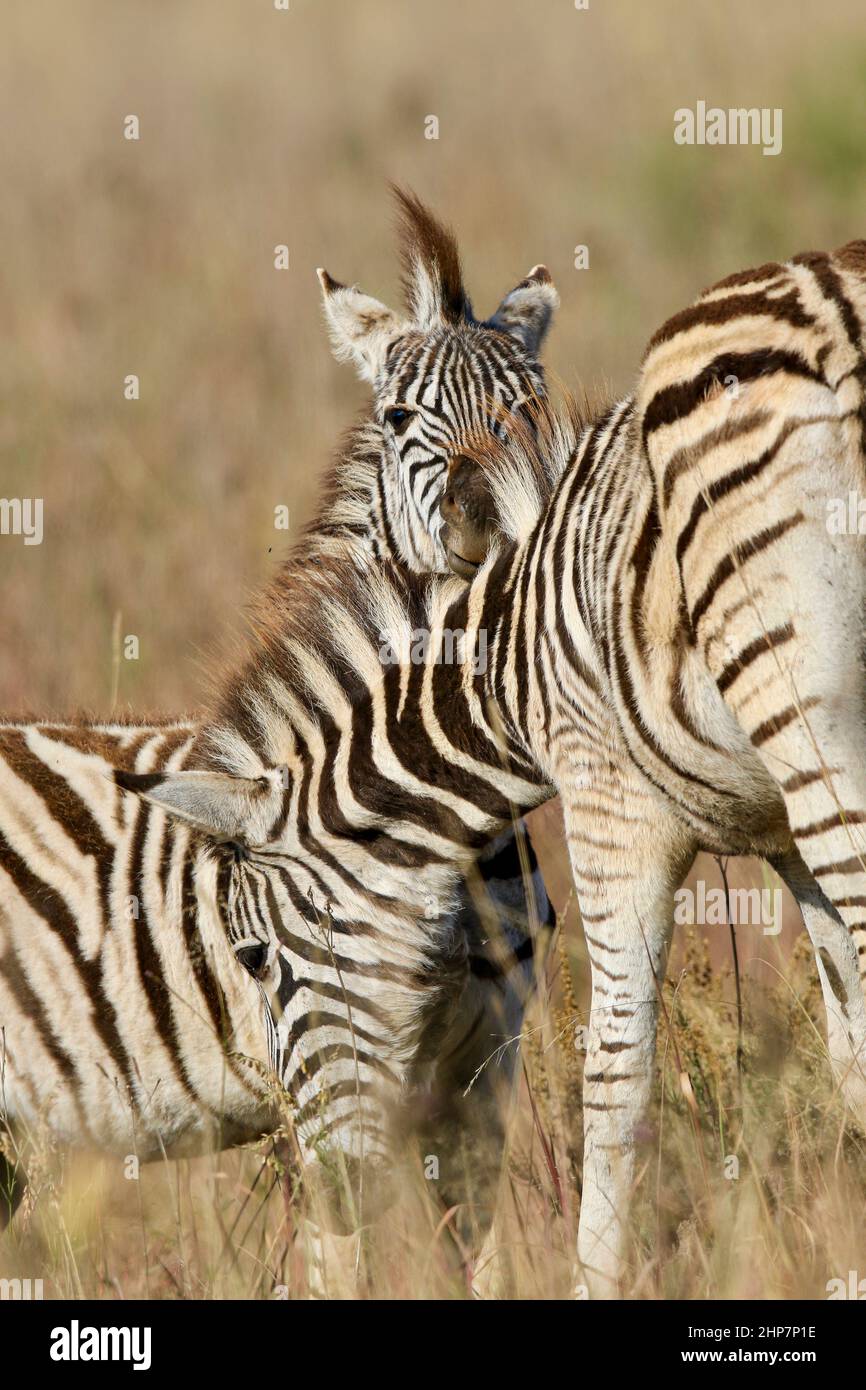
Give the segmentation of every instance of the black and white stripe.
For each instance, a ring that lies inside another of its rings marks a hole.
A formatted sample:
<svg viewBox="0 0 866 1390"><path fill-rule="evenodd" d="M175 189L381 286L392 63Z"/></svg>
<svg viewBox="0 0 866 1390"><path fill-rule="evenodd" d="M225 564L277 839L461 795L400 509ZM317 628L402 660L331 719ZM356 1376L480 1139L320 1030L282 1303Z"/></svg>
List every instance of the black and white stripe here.
<svg viewBox="0 0 866 1390"><path fill-rule="evenodd" d="M274 1116L259 1071L234 1054L273 1064L297 1101L299 1134L312 1149L356 1112L370 1072L387 1080L407 1073L387 1061L388 1047L365 1048L387 1024L368 987L346 990L346 964L335 947L321 872L312 869L300 882L262 871L246 848L214 846L150 804L121 797L109 774L145 793L184 767L199 732L192 726L31 725L5 727L0 805L0 862L8 884L0 917L0 1021L6 1029L3 1118L19 1125L45 1124L63 1139L151 1157L243 1141L268 1129ZM475 836L471 855L460 858L469 881L450 882L446 902L432 892L426 910L443 921L462 984L443 1010L424 1005L412 1083L450 1093L470 1080L492 1050L519 1032L531 968L531 919L548 926L553 914L527 837L509 826L492 845ZM363 567L367 555L418 566L425 560L417 510L396 526L392 516L394 455L382 423L369 423L354 433L335 470L325 511L309 532L292 571L297 578L322 560ZM490 385L491 362L506 385L496 399L539 388L540 370L530 362L519 381L502 332L480 331L455 354L439 332L430 333L425 363L437 358L437 388L465 425ZM233 951L255 978L275 962L260 951L260 924L274 913L276 880L307 934L279 959L275 1009L266 1010L267 1040L261 1032L256 986L234 966ZM374 951L365 976L375 985L386 975L397 996L428 982L428 963L387 967ZM304 684L301 724L315 720L321 692ZM59 979L71 998L57 1024L51 984ZM388 1138L378 1119L360 1127L379 1144ZM412 346L398 353L404 372L421 336L414 329ZM304 826L308 807L286 808ZM439 1066L433 1038L439 1038L447 1065ZM22 797L29 806L26 826L18 813ZM376 860L399 851L386 843ZM459 391L475 394L464 409ZM30 945L22 957L21 931Z"/></svg>
<svg viewBox="0 0 866 1390"><path fill-rule="evenodd" d="M650 342L634 396L611 407L584 429L569 421L479 458L502 530L517 540L489 559L469 594L469 611L496 633L487 683L510 744L531 751L561 792L574 876L593 967L592 1015L585 1078L586 1141L580 1251L596 1291L611 1291L622 1268L629 1194L635 1174L633 1132L650 1093L658 992L672 927L672 896L697 850L765 856L797 896L814 945L827 1008L829 1052L844 1092L862 1116L866 1110L866 1017L858 971L866 956L866 738L862 636L866 589L865 538L828 525L832 509L866 486L866 243L856 242L832 255L813 253L729 277L667 323ZM535 516L525 502L536 488Z"/></svg>

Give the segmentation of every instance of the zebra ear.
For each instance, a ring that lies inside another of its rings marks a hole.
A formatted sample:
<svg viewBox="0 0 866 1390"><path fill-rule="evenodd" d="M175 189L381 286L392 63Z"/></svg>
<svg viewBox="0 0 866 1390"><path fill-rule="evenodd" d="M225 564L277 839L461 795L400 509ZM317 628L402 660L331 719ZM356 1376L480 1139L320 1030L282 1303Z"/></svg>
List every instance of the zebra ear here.
<svg viewBox="0 0 866 1390"><path fill-rule="evenodd" d="M334 280L325 270L320 268L317 273L322 288L324 308L334 354L337 360L353 359L361 378L373 383L384 364L387 351L393 340L406 330L408 325L400 316L383 304L354 287L348 287Z"/></svg>
<svg viewBox="0 0 866 1390"><path fill-rule="evenodd" d="M488 326L510 334L521 341L530 354L537 355L548 330L554 310L559 306L559 297L549 272L545 266L539 265L533 268L524 280L505 296L495 313L488 322Z"/></svg>
<svg viewBox="0 0 866 1390"><path fill-rule="evenodd" d="M268 831L280 814L284 793L284 769L276 769L257 779L244 778L217 771L172 771L141 774L115 769L114 778L117 785L220 842L233 840L252 845L267 844Z"/></svg>

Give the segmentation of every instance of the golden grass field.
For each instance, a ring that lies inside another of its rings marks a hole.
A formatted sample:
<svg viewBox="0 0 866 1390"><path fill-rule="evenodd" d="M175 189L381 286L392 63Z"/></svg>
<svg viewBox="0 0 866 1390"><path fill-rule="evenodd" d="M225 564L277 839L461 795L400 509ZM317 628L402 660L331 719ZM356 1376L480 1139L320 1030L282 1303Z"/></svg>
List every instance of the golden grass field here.
<svg viewBox="0 0 866 1390"><path fill-rule="evenodd" d="M736 269L866 235L866 16L861 1L731 0L725 7L593 0L585 13L566 0L292 2L287 14L263 0L85 0L68 7L7 0L0 58L0 326L0 495L44 498L45 540L38 547L1 535L0 709L9 713L195 712L208 659L288 543L273 526L274 506L288 504L294 529L312 514L319 478L340 433L364 404L364 388L328 354L314 266L392 301L398 295L386 180L409 184L459 230L474 305L486 314L535 261L548 263L563 298L546 359L558 378L596 393L627 391L651 331L707 284ZM866 1181L862 1138L845 1126L823 1058L818 987L792 910L778 939L739 929L745 1035L739 1068L729 929L679 935L661 1028L658 1113L647 1131L629 1291L637 1297L824 1297L827 1279L866 1268ZM256 1297L307 1293L310 1261L263 1150L153 1166L128 1183L116 1164L39 1147L33 1196L0 1244L0 1276L44 1277L47 1296ZM554 805L533 816L533 835L563 921L549 969L551 1004L527 1020L525 1067L502 1195L502 1280L520 1298L571 1297L579 1165L579 1062L573 1031L586 1001L587 970ZM443 1214L420 1178L393 1213L358 1282L341 1254L328 1266L330 1292L404 1298L467 1296L466 1276L449 1254ZM672 112L696 102L784 109L784 151L774 159L753 148L676 147ZM730 865L734 883L761 883L756 865ZM141 118L140 141L122 138L128 113ZM140 400L124 400L124 377L140 376ZM289 246L289 270L274 270L274 245ZM574 269L575 245L589 245L590 269ZM139 637L138 660L122 658L125 635ZM425 116L439 117L439 140L424 139ZM724 1176L728 1155L739 1157L739 1178ZM718 883L711 861L695 872Z"/></svg>

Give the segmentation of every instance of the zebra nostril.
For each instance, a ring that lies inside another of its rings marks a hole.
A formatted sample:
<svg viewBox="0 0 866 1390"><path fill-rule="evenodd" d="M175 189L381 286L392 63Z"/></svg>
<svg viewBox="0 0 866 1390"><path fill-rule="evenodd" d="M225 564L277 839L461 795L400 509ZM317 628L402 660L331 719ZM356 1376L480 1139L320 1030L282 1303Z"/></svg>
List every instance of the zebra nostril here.
<svg viewBox="0 0 866 1390"><path fill-rule="evenodd" d="M454 521L462 516L462 507L453 490L450 489L444 493L440 503L440 510L443 516L446 521Z"/></svg>

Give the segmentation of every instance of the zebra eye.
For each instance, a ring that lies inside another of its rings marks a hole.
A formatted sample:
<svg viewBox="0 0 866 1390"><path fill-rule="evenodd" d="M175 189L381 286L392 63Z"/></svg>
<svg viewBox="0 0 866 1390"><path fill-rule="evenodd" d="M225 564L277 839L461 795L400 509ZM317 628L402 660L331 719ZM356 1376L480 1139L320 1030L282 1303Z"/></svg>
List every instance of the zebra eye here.
<svg viewBox="0 0 866 1390"><path fill-rule="evenodd" d="M390 408L385 411L385 420L397 433L401 433L414 412L405 408L396 406Z"/></svg>
<svg viewBox="0 0 866 1390"><path fill-rule="evenodd" d="M256 979L260 977L265 965L268 953L267 946L262 943L256 943L239 948L236 953L236 958L247 972Z"/></svg>

